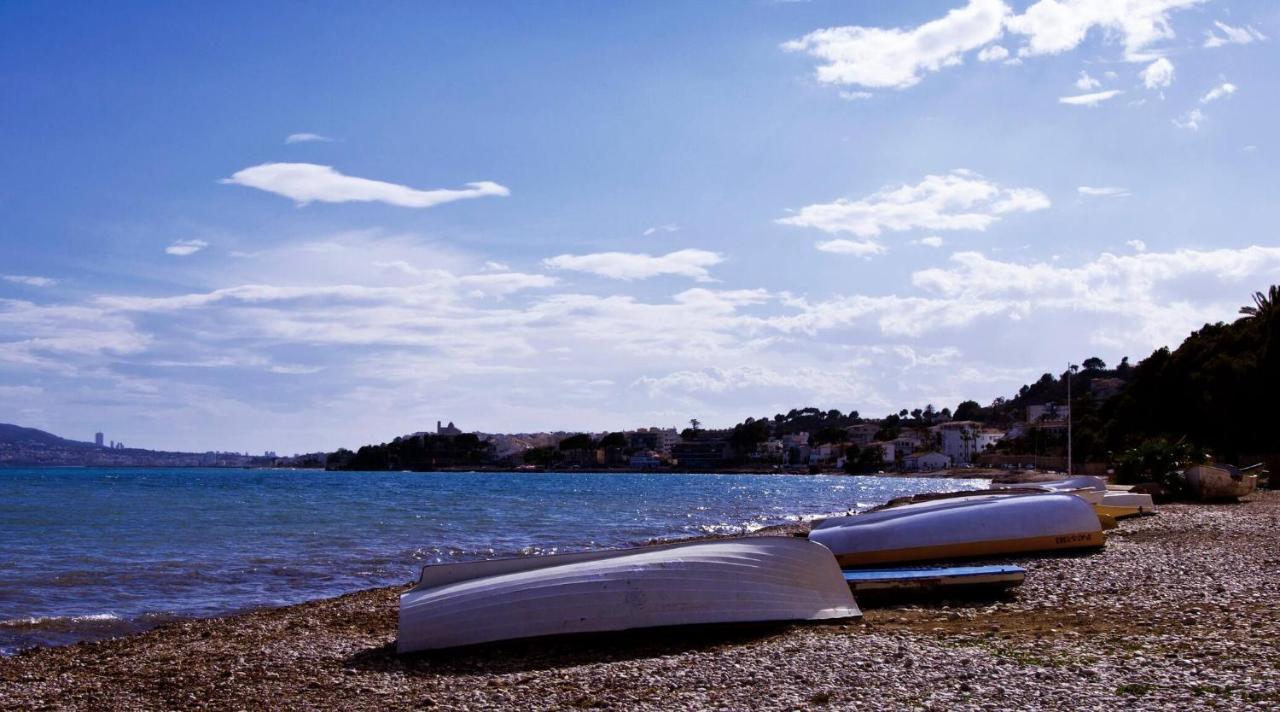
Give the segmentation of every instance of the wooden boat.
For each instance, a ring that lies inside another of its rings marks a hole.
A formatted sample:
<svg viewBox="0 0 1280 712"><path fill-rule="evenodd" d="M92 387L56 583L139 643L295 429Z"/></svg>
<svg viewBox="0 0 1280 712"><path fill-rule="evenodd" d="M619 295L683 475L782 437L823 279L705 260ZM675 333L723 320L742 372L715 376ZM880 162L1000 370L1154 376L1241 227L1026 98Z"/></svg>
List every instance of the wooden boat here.
<svg viewBox="0 0 1280 712"><path fill-rule="evenodd" d="M1188 488L1192 495L1203 501L1234 501L1253 492L1257 485L1257 474L1231 467L1204 465L1198 465L1184 470L1184 477Z"/></svg>
<svg viewBox="0 0 1280 712"><path fill-rule="evenodd" d="M920 502L863 514L832 518L818 522L807 536L831 549L843 567L875 566L905 562L1015 554L1027 552L1095 548L1105 545L1100 518L1088 503L1074 495L1055 493L993 495Z"/></svg>
<svg viewBox="0 0 1280 712"><path fill-rule="evenodd" d="M1025 578L1025 569L1016 566L993 565L989 566L957 566L926 568L858 569L844 570L844 577L850 588L860 599L918 595L957 595L988 591L999 591L1021 585Z"/></svg>
<svg viewBox="0 0 1280 712"><path fill-rule="evenodd" d="M531 637L693 624L841 619L862 615L831 552L818 544L794 537L750 537L746 538L672 544L630 549L425 566L418 584L400 597L397 649L401 653Z"/></svg>

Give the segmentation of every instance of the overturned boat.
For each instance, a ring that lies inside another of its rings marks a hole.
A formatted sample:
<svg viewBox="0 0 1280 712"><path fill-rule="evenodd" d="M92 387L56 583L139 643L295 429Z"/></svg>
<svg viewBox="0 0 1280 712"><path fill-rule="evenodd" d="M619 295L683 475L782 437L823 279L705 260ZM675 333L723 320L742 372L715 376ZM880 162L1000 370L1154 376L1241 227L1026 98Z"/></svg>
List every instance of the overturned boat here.
<svg viewBox="0 0 1280 712"><path fill-rule="evenodd" d="M1183 474L1188 489L1193 496L1203 501L1234 501L1253 492L1257 487L1258 476L1254 470L1260 470L1262 466L1258 465L1242 469L1229 466L1198 465L1186 469Z"/></svg>
<svg viewBox="0 0 1280 712"><path fill-rule="evenodd" d="M944 596L964 596L982 593L998 593L1021 585L1027 572L1021 567L1004 565L982 566L951 566L935 567L848 569L844 571L844 577L851 589L860 599L890 599L897 600L901 597Z"/></svg>
<svg viewBox="0 0 1280 712"><path fill-rule="evenodd" d="M993 484L992 487L998 489L1015 489L1021 491L1029 489L1050 492L1071 493L1094 505L1100 504L1107 490L1106 481L1101 478L1093 476L1078 476L1060 480L1011 484Z"/></svg>
<svg viewBox="0 0 1280 712"><path fill-rule="evenodd" d="M1150 494L1144 493L1121 491L1106 491L1100 503L1095 506L1095 510L1101 515L1109 515L1116 519L1123 519L1131 517L1155 514L1154 500Z"/></svg>
<svg viewBox="0 0 1280 712"><path fill-rule="evenodd" d="M426 566L418 584L400 597L397 649L402 653L532 637L693 624L823 620L861 616L832 552L816 543L793 537L751 537L642 547L628 549Z"/></svg>
<svg viewBox="0 0 1280 712"><path fill-rule="evenodd" d="M1089 503L1071 494L1041 493L1009 495L988 494L959 498L919 502L862 514L827 519L816 523L808 538L829 547L843 567L877 566L905 562L996 556L1031 552L1096 548L1106 544L1100 518Z"/></svg>

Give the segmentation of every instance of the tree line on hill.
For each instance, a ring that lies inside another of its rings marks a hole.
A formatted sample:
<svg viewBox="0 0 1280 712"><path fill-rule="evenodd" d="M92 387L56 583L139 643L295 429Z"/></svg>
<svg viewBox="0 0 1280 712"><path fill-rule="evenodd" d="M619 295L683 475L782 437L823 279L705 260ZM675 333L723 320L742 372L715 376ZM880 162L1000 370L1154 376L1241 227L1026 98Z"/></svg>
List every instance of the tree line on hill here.
<svg viewBox="0 0 1280 712"><path fill-rule="evenodd" d="M875 440L891 440L905 430L922 429L945 420L974 421L1004 430L1026 419L1028 405L1068 404L1068 377L1071 381L1072 454L1077 462L1094 461L1116 463L1124 476L1136 477L1187 462L1212 458L1227 462L1276 451L1280 381L1280 285L1265 292L1257 292L1235 322L1208 324L1189 335L1177 349L1161 348L1134 365L1125 357L1112 369L1097 356L1082 360L1081 368L1045 375L1008 398L999 397L985 407L971 399L958 404L954 411L930 404L875 420L863 419L859 412L807 407L760 418L750 417L728 430L704 431L696 419L681 434L683 440L721 439L729 446L727 463L741 462L767 440L799 432L810 433L810 444L847 443L850 426L873 422L877 427ZM474 466L492 463L492 445L473 434L453 435L424 434L329 454L326 464L330 469L373 470ZM566 436L558 444L534 448L523 453L522 462L550 468L566 460L568 453L585 450L635 451L627 435L619 432L596 438L586 433ZM1006 453L1066 454L1066 438L1062 432L1031 427L1025 435L1004 440L996 447ZM849 471L872 471L882 466L876 451L848 447L847 458Z"/></svg>

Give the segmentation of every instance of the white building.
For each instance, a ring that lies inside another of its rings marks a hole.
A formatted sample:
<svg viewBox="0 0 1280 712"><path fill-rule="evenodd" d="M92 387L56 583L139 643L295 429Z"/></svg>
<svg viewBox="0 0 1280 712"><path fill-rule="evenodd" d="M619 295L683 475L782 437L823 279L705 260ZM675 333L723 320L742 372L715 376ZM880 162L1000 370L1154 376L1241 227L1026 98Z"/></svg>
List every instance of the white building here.
<svg viewBox="0 0 1280 712"><path fill-rule="evenodd" d="M939 452L925 452L906 456L903 460L903 465L904 469L914 471L931 471L944 469L950 466L951 462L951 458Z"/></svg>
<svg viewBox="0 0 1280 712"><path fill-rule="evenodd" d="M865 447L871 443L880 429L879 424L868 423L856 424L845 429L851 442L859 447Z"/></svg>
<svg viewBox="0 0 1280 712"><path fill-rule="evenodd" d="M974 421L952 421L932 428L936 445L943 454L951 458L952 462L958 464L970 464L983 452L1004 436L1002 432L983 428L981 424Z"/></svg>

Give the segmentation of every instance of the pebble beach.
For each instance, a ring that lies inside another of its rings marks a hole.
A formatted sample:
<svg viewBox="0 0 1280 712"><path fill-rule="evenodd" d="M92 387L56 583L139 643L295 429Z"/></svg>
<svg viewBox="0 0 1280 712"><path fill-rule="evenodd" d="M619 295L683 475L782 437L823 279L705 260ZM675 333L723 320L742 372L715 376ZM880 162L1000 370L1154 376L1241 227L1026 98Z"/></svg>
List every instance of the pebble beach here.
<svg viewBox="0 0 1280 712"><path fill-rule="evenodd" d="M176 622L132 637L27 651L0 659L0 709L745 709L854 708L941 710L1052 709L1277 709L1280 705L1280 494L1264 491L1233 505L1164 504L1157 516L1128 520L1110 532L1105 550L1078 556L1010 559L1028 570L1026 583L1003 599L870 607L861 620L835 624L666 630L559 640L522 641L469 650L400 657L394 654L397 597L406 587L380 588L283 608L264 609L224 618Z"/></svg>

